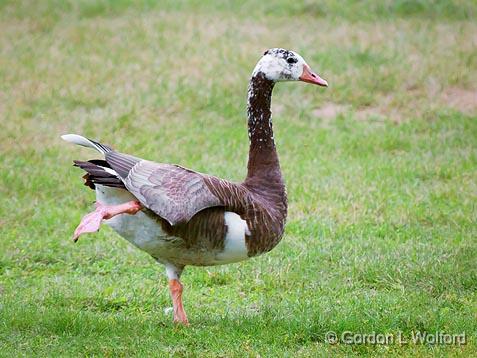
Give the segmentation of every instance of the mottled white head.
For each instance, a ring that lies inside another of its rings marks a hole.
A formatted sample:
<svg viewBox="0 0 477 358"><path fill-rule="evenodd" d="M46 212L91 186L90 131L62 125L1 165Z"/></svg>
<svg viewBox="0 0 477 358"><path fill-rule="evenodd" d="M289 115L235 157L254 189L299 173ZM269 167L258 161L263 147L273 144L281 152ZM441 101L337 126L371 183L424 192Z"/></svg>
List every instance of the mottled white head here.
<svg viewBox="0 0 477 358"><path fill-rule="evenodd" d="M253 72L253 77L261 73L268 79L275 82L282 81L302 81L322 86L328 86L327 82L315 73L311 71L310 67L300 55L293 51L287 50L280 48L274 48L266 51L263 56L257 64Z"/></svg>

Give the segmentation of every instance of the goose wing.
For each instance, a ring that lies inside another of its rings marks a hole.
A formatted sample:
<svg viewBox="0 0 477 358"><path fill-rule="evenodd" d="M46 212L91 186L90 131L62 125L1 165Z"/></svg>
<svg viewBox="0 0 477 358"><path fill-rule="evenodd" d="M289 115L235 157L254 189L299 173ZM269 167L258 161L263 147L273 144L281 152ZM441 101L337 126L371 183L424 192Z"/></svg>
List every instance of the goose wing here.
<svg viewBox="0 0 477 358"><path fill-rule="evenodd" d="M232 187L234 184L187 169L177 165L157 163L116 152L110 152L105 154L106 160L122 179L128 191L132 193L144 206L166 220L172 225L188 221L198 212L206 208L216 206L226 206L225 202L211 191L219 189L209 186L223 186L222 191L227 191L226 187Z"/></svg>

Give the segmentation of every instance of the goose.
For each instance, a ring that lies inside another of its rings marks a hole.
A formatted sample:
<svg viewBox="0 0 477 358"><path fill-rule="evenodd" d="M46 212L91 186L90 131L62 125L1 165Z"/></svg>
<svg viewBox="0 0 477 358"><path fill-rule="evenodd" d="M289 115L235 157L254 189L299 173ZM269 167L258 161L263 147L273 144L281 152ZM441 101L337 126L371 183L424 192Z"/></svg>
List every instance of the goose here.
<svg viewBox="0 0 477 358"><path fill-rule="evenodd" d="M313 71L298 53L280 48L273 48L266 51L255 67L249 83L247 112L248 118L249 152L246 179L241 183L235 183L210 175L203 174L178 165L158 163L115 151L111 147L76 134L68 134L61 136L65 141L97 150L105 158L86 161L74 160L74 165L85 171L84 184L96 192L96 209L83 217L73 236L75 243L82 234L97 231L103 221L121 236L165 266L173 308L174 323L189 325L182 301L183 286L179 279L186 265L207 266L234 263L268 252L276 246L282 238L287 214L287 194L273 137L271 110L271 96L275 83L283 81L300 81L325 87L329 84Z"/></svg>

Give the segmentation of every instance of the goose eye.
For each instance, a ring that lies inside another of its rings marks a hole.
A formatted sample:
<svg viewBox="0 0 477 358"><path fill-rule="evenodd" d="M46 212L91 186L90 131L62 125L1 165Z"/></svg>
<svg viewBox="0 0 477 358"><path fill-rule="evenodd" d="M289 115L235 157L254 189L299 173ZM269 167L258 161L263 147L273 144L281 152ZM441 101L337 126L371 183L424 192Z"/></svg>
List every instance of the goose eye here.
<svg viewBox="0 0 477 358"><path fill-rule="evenodd" d="M292 64L296 63L298 60L296 58L290 57L287 59L287 63Z"/></svg>

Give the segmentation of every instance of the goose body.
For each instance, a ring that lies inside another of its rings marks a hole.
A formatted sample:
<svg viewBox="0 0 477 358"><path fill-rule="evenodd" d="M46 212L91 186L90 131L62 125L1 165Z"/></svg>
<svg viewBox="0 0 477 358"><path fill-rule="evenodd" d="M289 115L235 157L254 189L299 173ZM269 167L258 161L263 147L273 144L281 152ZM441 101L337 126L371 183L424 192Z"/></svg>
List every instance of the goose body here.
<svg viewBox="0 0 477 358"><path fill-rule="evenodd" d="M174 320L183 323L188 323L182 304L182 285L179 280L183 269L186 265L205 266L238 262L269 251L277 245L283 234L287 210L287 198L274 141L270 109L272 91L276 82L299 80L327 87L326 82L310 70L303 58L295 52L282 49L272 49L267 51L255 67L249 84L247 113L250 144L247 177L242 183L234 183L176 165L153 162L118 152L108 146L75 134L61 136L66 141L95 149L104 156L104 160L75 161L75 165L86 171L85 184L96 191L96 210L83 218L74 235L75 240L84 233L97 231L103 220L122 237L166 266L170 290L174 306Z"/></svg>
<svg viewBox="0 0 477 358"><path fill-rule="evenodd" d="M201 216L214 215L223 216L224 227L220 229L212 226L209 230L221 232L226 232L223 238L223 245L217 245L207 240L199 240L191 246L183 237L171 235L164 227L168 225L149 210L143 210L134 215L120 214L104 222L121 236L135 246L151 255L159 262L164 264L171 263L177 266L193 265L198 266L208 266L232 263L244 260L248 258L245 236L249 232L246 222L236 213L215 208L213 209L205 209L204 212L198 214L198 220L202 221ZM124 189L107 187L102 185L96 185L96 200L108 205L116 205L135 200L134 196Z"/></svg>

